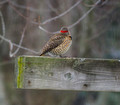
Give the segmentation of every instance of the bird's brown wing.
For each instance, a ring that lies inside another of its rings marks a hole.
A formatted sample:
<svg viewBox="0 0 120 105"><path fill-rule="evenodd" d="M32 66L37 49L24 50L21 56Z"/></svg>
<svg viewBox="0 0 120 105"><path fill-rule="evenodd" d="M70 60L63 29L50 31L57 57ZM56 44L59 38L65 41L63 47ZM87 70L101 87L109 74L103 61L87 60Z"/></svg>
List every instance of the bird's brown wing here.
<svg viewBox="0 0 120 105"><path fill-rule="evenodd" d="M57 34L53 36L50 38L50 39L45 45L42 50L42 53L39 55L41 56L48 52L50 52L50 51L58 46L64 41L65 35Z"/></svg>

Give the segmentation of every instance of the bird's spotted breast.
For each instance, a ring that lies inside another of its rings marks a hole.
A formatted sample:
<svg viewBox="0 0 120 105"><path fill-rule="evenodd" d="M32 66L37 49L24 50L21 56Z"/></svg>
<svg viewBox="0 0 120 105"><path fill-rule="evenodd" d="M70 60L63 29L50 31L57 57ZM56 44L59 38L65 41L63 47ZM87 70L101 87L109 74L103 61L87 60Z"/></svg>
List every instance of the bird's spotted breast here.
<svg viewBox="0 0 120 105"><path fill-rule="evenodd" d="M51 51L52 54L59 55L63 54L67 52L72 43L71 37L70 36L66 36L66 37L63 42L63 44L62 42L59 46L52 50Z"/></svg>

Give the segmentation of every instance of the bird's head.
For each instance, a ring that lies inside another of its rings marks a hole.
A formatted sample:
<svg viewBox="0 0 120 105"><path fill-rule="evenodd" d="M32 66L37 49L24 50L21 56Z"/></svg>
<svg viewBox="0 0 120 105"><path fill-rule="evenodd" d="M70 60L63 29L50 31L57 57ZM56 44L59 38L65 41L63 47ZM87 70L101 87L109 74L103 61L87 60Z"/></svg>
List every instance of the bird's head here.
<svg viewBox="0 0 120 105"><path fill-rule="evenodd" d="M60 31L60 32L65 34L69 34L68 28L66 27L62 27Z"/></svg>

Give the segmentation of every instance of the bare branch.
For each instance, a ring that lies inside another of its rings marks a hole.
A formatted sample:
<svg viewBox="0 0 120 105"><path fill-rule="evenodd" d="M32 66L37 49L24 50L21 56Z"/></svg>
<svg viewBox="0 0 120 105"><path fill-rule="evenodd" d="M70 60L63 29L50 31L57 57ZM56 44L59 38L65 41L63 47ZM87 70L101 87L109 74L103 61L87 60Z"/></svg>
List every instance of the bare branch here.
<svg viewBox="0 0 120 105"><path fill-rule="evenodd" d="M31 23L37 24L37 25L40 24L40 25L45 25L46 23L48 23L54 20L55 20L67 14L67 13L70 12L72 9L74 9L75 7L81 3L82 0L79 1L73 5L72 7L70 7L69 9L57 16L56 16L55 17L48 19L41 23L37 23L37 22L35 22L29 19L28 17L26 17L21 13L13 5L15 5L16 6L17 5L9 0L9 2L11 4L11 6L19 15L22 16L23 18L27 20L30 20ZM17 6L18 6L18 5ZM20 6L19 6L20 7ZM25 7L24 7L25 8ZM30 9L30 8L29 8ZM50 32L49 32L50 33ZM51 32L52 33L52 32Z"/></svg>
<svg viewBox="0 0 120 105"><path fill-rule="evenodd" d="M5 25L3 16L1 10L0 12L1 21L2 27L2 36L5 37ZM1 39L0 43L2 43L3 40Z"/></svg>
<svg viewBox="0 0 120 105"><path fill-rule="evenodd" d="M22 34L21 39L19 43L19 45L12 42L10 42L12 41L6 38L5 37L5 25L3 17L1 12L0 10L0 14L2 23L3 35L0 34L0 38L5 41L9 43L10 47L10 52L9 53L10 57L11 57L16 54L19 50L20 48L28 51L33 53L38 54L40 53L40 51L38 52L35 51L24 47L22 46L21 46L24 36L25 31L27 26L25 27ZM14 46L18 47L17 50L13 53L12 54L12 50Z"/></svg>
<svg viewBox="0 0 120 105"><path fill-rule="evenodd" d="M26 28L27 28L27 24L23 30L23 31L19 44L20 47L22 44L23 40ZM16 55L20 48L19 46L13 53L12 54L12 50L11 48L9 55L10 53L10 57L12 57ZM12 44L11 41L10 44ZM13 48L13 45L12 46Z"/></svg>
<svg viewBox="0 0 120 105"><path fill-rule="evenodd" d="M19 44L14 43L10 40L6 38L5 37L5 25L3 17L1 12L0 11L0 15L2 23L2 27L3 35L0 34L0 38L5 41L9 43L10 47L10 51L9 53L10 57L13 57L16 53L17 55L17 51L18 52L20 48L33 53L38 54L41 52L39 50L38 52L22 46L21 47L23 40L26 28L28 27L26 25L24 29L23 30L23 34L22 32L21 38ZM40 24L41 25L45 25L45 24L57 19L63 16L69 12L79 4L82 0L80 0L67 10L59 15L55 17L48 19L45 21L41 23ZM88 10L85 14L74 23L71 25L67 27L70 29L72 28L85 18L96 6L100 1L101 0L98 0L93 7ZM30 20L30 22L31 22L38 25L39 23L35 22L29 19L29 18L25 16L21 13L14 7L15 5L18 6L21 8L25 9L24 5L22 8L20 5L16 5L16 4L14 5L10 0L9 0L9 4L10 3L12 8L21 16L27 20ZM59 32L60 31L54 32L50 32L42 27L43 26L39 26L40 29L45 32L50 34L54 34ZM12 53L13 48L14 46L18 48Z"/></svg>
<svg viewBox="0 0 120 105"><path fill-rule="evenodd" d="M99 0L101 1L97 4L101 6L102 6L106 4L108 1L109 0Z"/></svg>
<svg viewBox="0 0 120 105"><path fill-rule="evenodd" d="M11 0L9 0L9 4L10 3L14 6L15 6L19 8L26 9L26 6L20 5L15 3ZM30 11L36 12L40 12L39 11L38 9L35 9L31 7L27 7Z"/></svg>
<svg viewBox="0 0 120 105"><path fill-rule="evenodd" d="M35 51L25 47L21 46L20 46L17 44L13 43L13 45L20 48L30 52L35 54L39 54L41 52L39 51Z"/></svg>
<svg viewBox="0 0 120 105"><path fill-rule="evenodd" d="M59 32L60 31L52 32L51 32L45 29L41 26L39 26L39 30L40 29L45 32L49 34L55 34Z"/></svg>
<svg viewBox="0 0 120 105"><path fill-rule="evenodd" d="M82 0L79 0L78 2L74 4L74 5L64 12L57 16L50 19L48 19L45 21L41 23L43 25L47 23L57 19L65 15L73 9L78 5L80 4Z"/></svg>
<svg viewBox="0 0 120 105"><path fill-rule="evenodd" d="M32 21L27 17L26 17L22 14L14 7L12 5L12 7L19 15L28 20L29 19L32 23L36 24L45 25L45 24L57 19L63 16L69 12L73 9L80 3L81 3L82 0L81 0L76 3L71 7L67 10L59 15L55 17L48 19L45 21L41 23L39 23ZM67 27L70 29L76 25L88 15L96 6L101 0L99 0L94 4L96 5L92 5L94 6L89 10L79 19L73 24ZM54 34L58 32L59 31L55 32L51 32L45 29L41 26L39 26L40 29L45 32L50 34ZM11 0L9 0L9 1L10 1Z"/></svg>
<svg viewBox="0 0 120 105"><path fill-rule="evenodd" d="M25 31L26 29L26 25L25 27L22 34L21 39L18 46L17 44L11 42L11 40L5 38L5 25L3 17L1 12L0 10L0 15L1 19L2 23L1 21L2 25L3 35L0 35L0 38L5 41L9 43L10 47L10 52L9 53L10 57L14 56L19 50L20 48L31 52L37 54L41 53L39 52L37 52L27 48L21 46L24 36ZM13 53L12 52L13 46L14 46L18 47L16 51Z"/></svg>
<svg viewBox="0 0 120 105"><path fill-rule="evenodd" d="M18 13L18 15L19 15L25 19L30 21L30 22L34 24L38 25L40 24L36 22L31 20L27 17L25 16L21 13L9 2L11 7L15 10L14 11Z"/></svg>
<svg viewBox="0 0 120 105"><path fill-rule="evenodd" d="M88 10L85 14L80 18L74 24L68 26L69 29L73 28L76 25L85 18L96 6L101 1L99 0L94 4L94 6ZM43 28L43 27L39 26L40 29L43 31L50 34L55 34L55 33L58 33L59 31L56 31L56 32L51 32ZM77 6L77 3L79 4L80 3L80 1L76 3ZM54 18L51 18L51 19L54 19L55 17ZM61 15L58 15L58 17ZM64 13L66 13L66 11ZM72 8L73 6L71 7ZM50 20L50 19L47 19ZM48 22L48 21L45 21ZM44 22L42 23L43 24ZM75 5L74 5L75 6ZM71 10L71 9L70 9Z"/></svg>
<svg viewBox="0 0 120 105"><path fill-rule="evenodd" d="M98 0L92 8L91 8L80 18L73 24L67 27L70 29L72 28L85 18L96 6L100 1L101 0Z"/></svg>
<svg viewBox="0 0 120 105"><path fill-rule="evenodd" d="M11 41L12 40L9 40L9 45L10 51L9 52L9 56L12 57L11 54L12 56L13 44Z"/></svg>
<svg viewBox="0 0 120 105"><path fill-rule="evenodd" d="M76 3L71 7L67 10L59 15L55 17L48 19L45 21L41 23L38 23L31 20L27 17L26 17L21 13L13 6L14 4L9 0L9 3L11 3L11 7L21 16L27 20L30 20L30 22L38 25L38 24L42 25L46 25L45 24L57 19L63 16L69 12L73 9L80 3L83 1L81 0ZM73 24L68 26L69 30L70 29L76 25L82 20L95 8L97 4L99 4L101 0L98 0L95 4L94 6L93 4L93 7L87 11L84 15ZM51 32L45 29L41 26L38 27L43 31L47 33L52 34L58 33L58 31L56 32Z"/></svg>
<svg viewBox="0 0 120 105"><path fill-rule="evenodd" d="M6 38L1 35L0 34L0 38L2 38L5 42L9 43L11 48L10 49L14 48L12 47L14 46L18 47L27 51L31 52L35 54L39 54L40 52L39 50L38 52L25 47L19 45L15 43L11 42L12 41Z"/></svg>
<svg viewBox="0 0 120 105"><path fill-rule="evenodd" d="M54 7L53 6L50 1L51 0L45 0L46 4L47 4L48 8L52 9L50 10L56 13L58 16L58 10Z"/></svg>

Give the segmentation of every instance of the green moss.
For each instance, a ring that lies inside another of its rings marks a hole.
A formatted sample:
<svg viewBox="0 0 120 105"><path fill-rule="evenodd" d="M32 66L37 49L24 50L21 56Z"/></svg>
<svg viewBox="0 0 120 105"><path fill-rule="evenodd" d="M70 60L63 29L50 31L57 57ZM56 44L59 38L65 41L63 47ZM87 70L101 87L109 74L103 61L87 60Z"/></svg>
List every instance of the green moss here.
<svg viewBox="0 0 120 105"><path fill-rule="evenodd" d="M22 88L23 86L23 73L25 65L24 61L24 57L19 57L18 60L18 69L17 82L17 88Z"/></svg>
<svg viewBox="0 0 120 105"><path fill-rule="evenodd" d="M58 58L44 57L26 57L25 64L26 62L26 67L29 68L41 68L41 71L45 71L43 72L48 71L50 71L48 70L54 67L58 67L58 68L64 65L64 64L68 64L66 63L70 64L70 62L74 61L72 60L68 58L69 59L63 58Z"/></svg>

